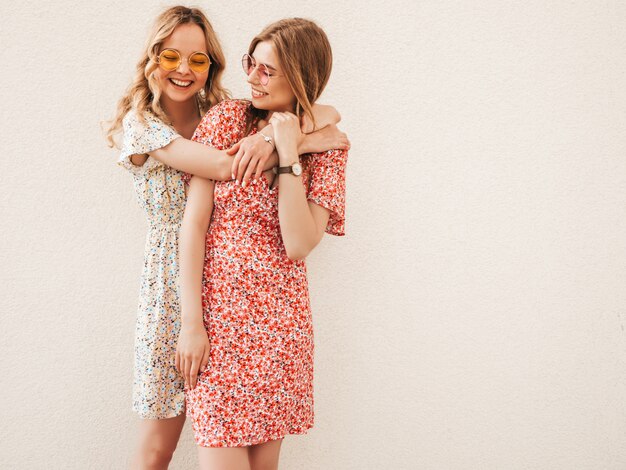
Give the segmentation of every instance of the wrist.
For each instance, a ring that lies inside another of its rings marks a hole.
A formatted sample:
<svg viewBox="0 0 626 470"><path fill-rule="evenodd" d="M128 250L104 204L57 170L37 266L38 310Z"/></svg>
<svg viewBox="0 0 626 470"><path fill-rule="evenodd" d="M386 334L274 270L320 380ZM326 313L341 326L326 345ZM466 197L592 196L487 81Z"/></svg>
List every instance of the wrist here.
<svg viewBox="0 0 626 470"><path fill-rule="evenodd" d="M296 162L299 162L298 146L294 143L279 146L276 150L277 150L279 158L279 166L283 166L290 165Z"/></svg>
<svg viewBox="0 0 626 470"><path fill-rule="evenodd" d="M264 141L270 145L271 145L273 151L276 147L276 146L272 136L270 134L259 131L258 134L262 137Z"/></svg>
<svg viewBox="0 0 626 470"><path fill-rule="evenodd" d="M205 332L204 324L200 316L199 318L189 319L181 319L181 332L183 331L187 333L197 333L201 331Z"/></svg>
<svg viewBox="0 0 626 470"><path fill-rule="evenodd" d="M292 164L284 166L276 167L273 172L278 175L284 174L288 174L297 177L302 175L303 168L300 162L293 162Z"/></svg>

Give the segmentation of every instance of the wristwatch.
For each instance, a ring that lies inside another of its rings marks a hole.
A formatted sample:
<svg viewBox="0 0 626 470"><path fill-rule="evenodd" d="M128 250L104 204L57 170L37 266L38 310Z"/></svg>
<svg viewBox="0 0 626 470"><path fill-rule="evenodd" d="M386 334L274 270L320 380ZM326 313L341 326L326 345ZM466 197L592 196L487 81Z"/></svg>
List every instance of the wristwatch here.
<svg viewBox="0 0 626 470"><path fill-rule="evenodd" d="M302 173L302 167L300 163L296 162L291 165L282 167L275 167L275 173L278 174L286 174L284 173L292 174L295 176L300 176Z"/></svg>

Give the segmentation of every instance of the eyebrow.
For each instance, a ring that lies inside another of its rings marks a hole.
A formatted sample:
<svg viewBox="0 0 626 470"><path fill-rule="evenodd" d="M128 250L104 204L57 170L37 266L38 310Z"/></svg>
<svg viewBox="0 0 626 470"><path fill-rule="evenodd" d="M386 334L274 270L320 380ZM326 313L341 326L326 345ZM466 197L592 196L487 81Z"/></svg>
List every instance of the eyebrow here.
<svg viewBox="0 0 626 470"><path fill-rule="evenodd" d="M271 70L276 72L278 70L272 66L268 64L262 63L263 66L264 64L267 68L271 69ZM258 61L253 55L252 57L257 63Z"/></svg>

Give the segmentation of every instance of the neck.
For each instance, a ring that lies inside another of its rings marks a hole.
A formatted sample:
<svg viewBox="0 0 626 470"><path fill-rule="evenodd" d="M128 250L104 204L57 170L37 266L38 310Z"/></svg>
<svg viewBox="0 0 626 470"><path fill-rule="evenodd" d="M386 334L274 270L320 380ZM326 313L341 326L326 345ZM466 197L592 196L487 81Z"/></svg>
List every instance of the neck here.
<svg viewBox="0 0 626 470"><path fill-rule="evenodd" d="M287 112L295 114L297 105L297 100L293 99L291 103L286 104L282 107L279 107L275 109L267 109L268 113L266 119L269 123L269 121L274 113Z"/></svg>
<svg viewBox="0 0 626 470"><path fill-rule="evenodd" d="M166 96L162 96L161 101L161 106L175 127L178 126L184 126L193 120L199 119L199 113L197 105L194 98L184 102L177 102L173 101Z"/></svg>

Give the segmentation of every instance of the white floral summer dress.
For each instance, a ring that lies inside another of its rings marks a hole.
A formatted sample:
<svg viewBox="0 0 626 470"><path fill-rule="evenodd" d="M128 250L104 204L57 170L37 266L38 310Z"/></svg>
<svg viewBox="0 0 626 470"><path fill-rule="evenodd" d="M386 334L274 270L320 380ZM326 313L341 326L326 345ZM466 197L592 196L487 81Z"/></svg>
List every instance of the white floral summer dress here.
<svg viewBox="0 0 626 470"><path fill-rule="evenodd" d="M178 240L186 199L185 188L180 172L150 157L142 166L136 166L130 160L130 155L143 154L165 146L179 136L175 130L150 113L145 113L145 123L139 119L136 112L130 111L123 120L124 140L118 163L132 173L137 197L140 205L145 210L149 225L145 249L144 267L142 273L136 329L133 398L133 408L142 418L161 419L180 415L185 411L184 381L176 369L174 362L176 345L181 324L178 288L179 263L178 258Z"/></svg>

